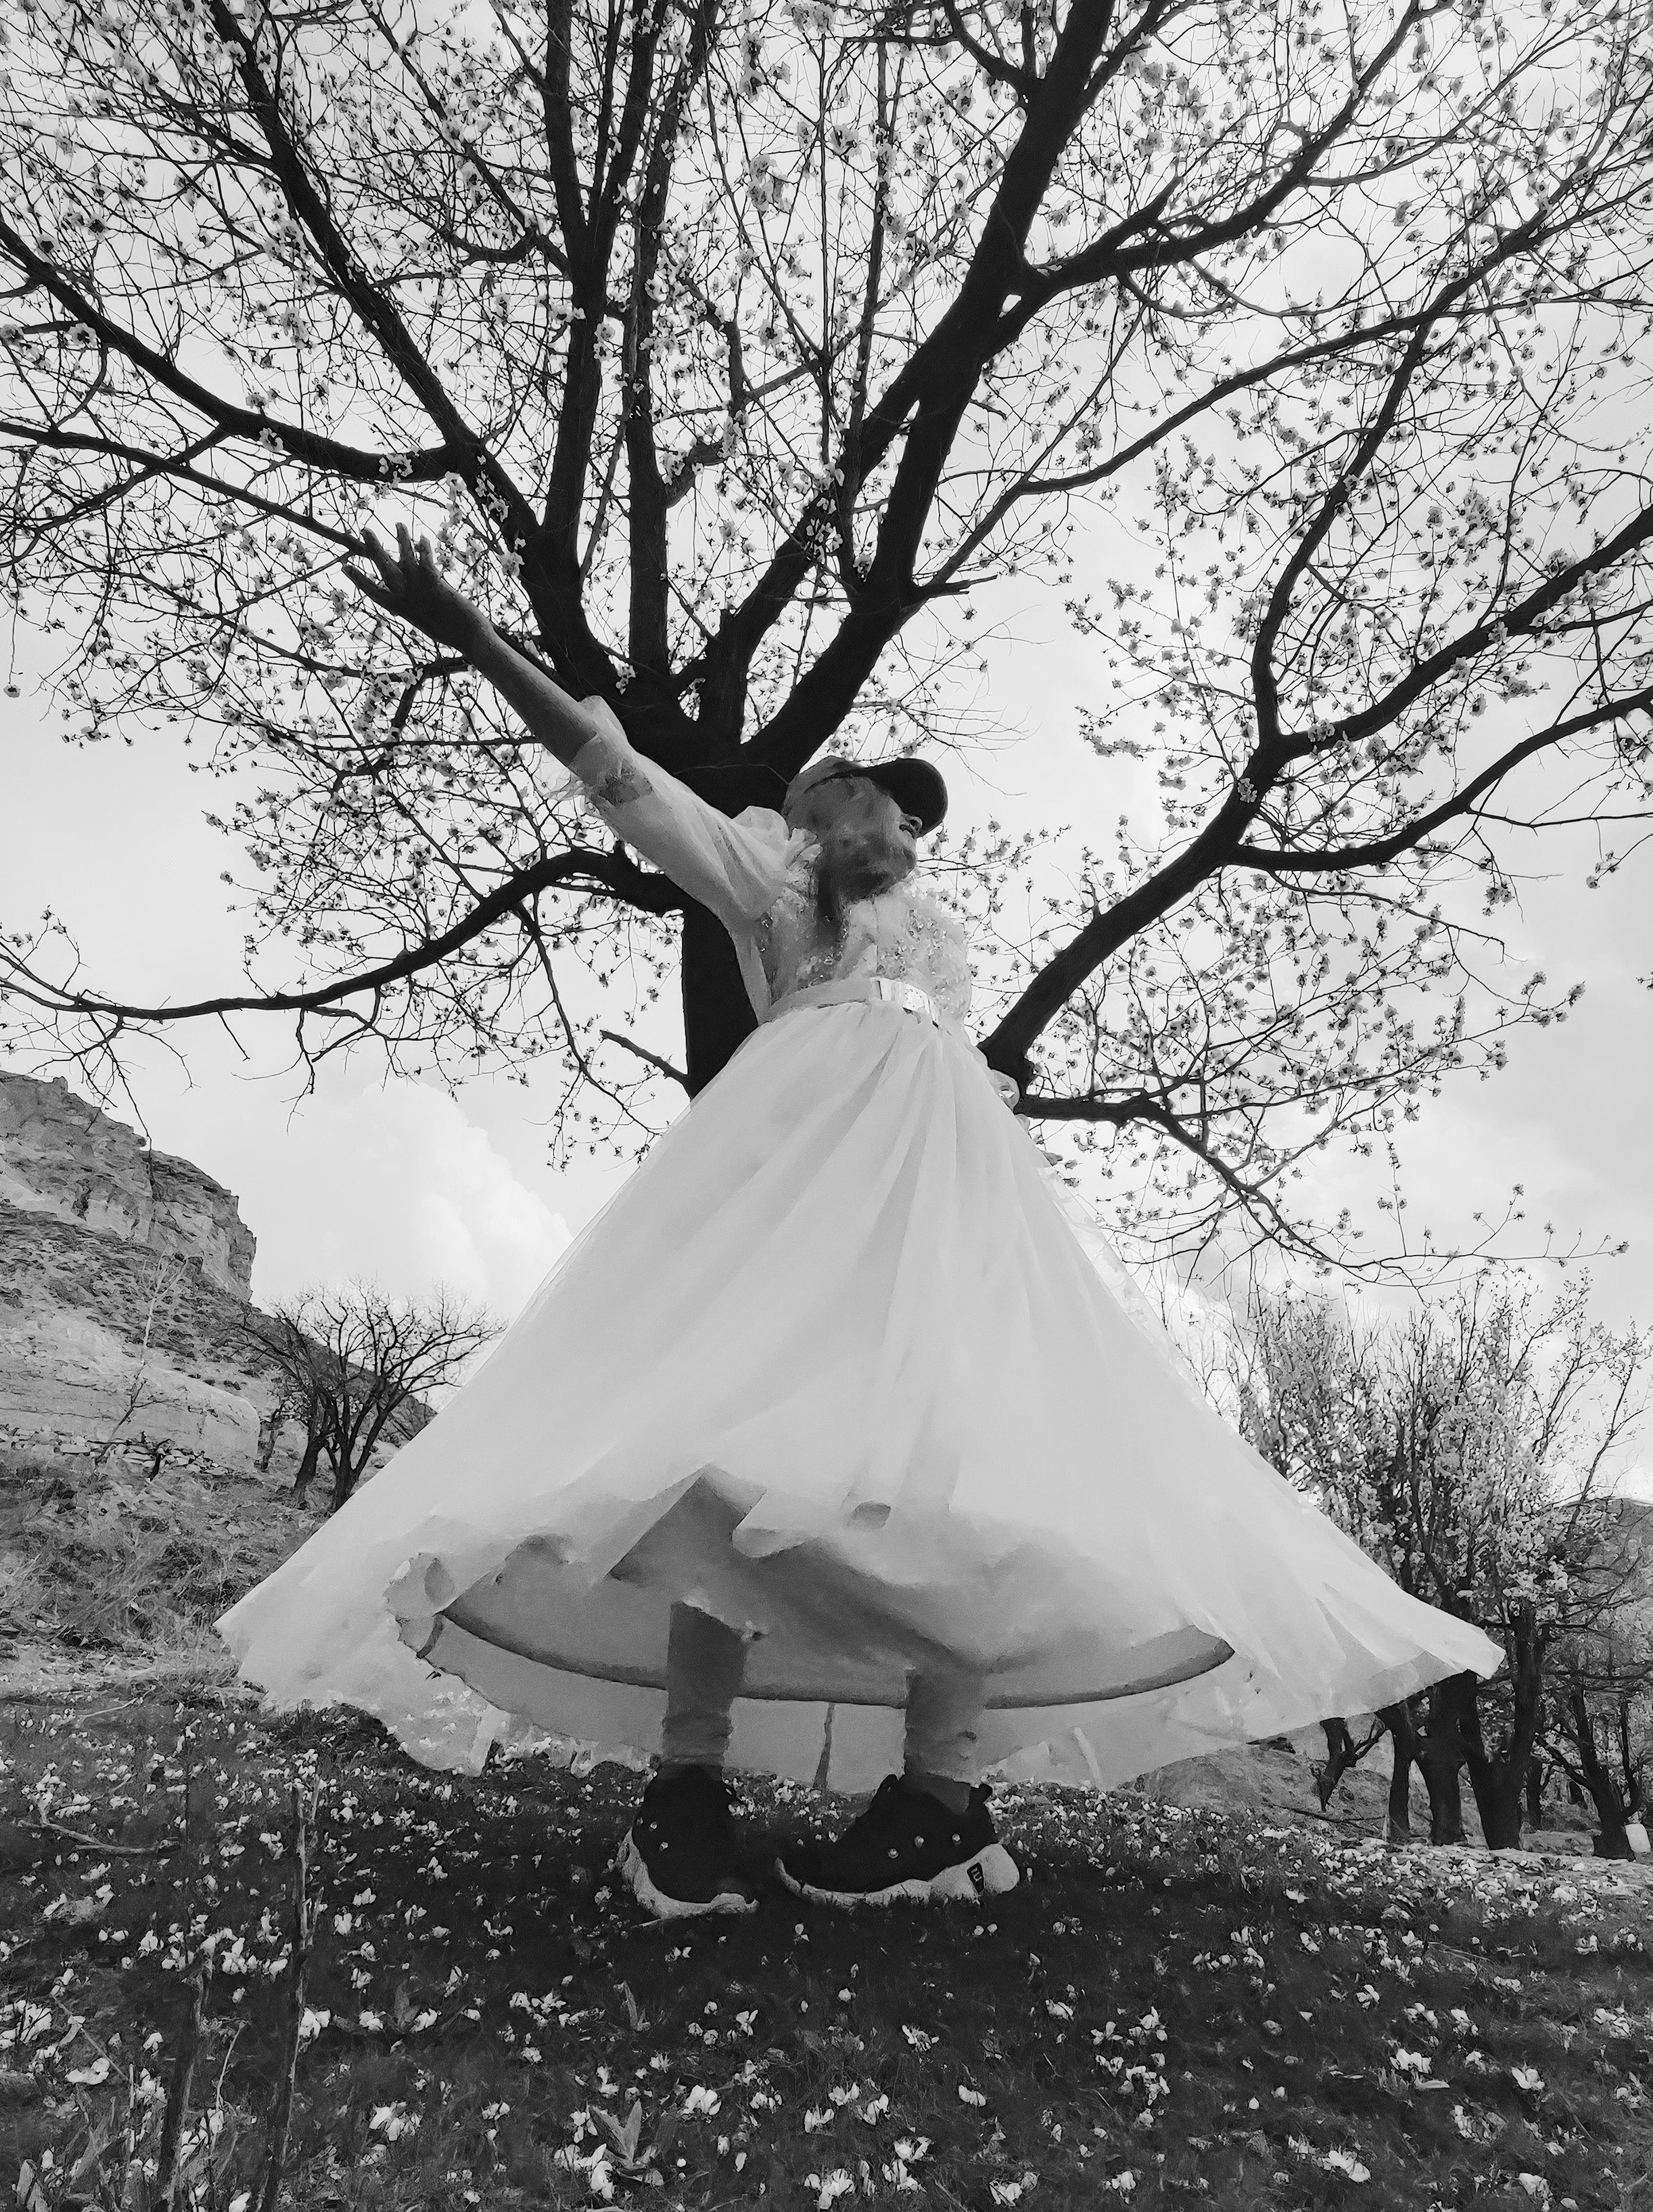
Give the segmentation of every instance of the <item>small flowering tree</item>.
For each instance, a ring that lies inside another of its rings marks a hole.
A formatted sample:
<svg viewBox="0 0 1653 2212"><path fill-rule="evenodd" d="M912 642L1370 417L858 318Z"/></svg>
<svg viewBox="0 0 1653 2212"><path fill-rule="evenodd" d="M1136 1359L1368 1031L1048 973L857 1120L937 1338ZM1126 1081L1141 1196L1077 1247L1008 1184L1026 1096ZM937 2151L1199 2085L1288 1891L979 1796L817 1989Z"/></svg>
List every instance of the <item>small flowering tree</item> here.
<svg viewBox="0 0 1653 2212"><path fill-rule="evenodd" d="M0 74L0 570L22 619L54 643L64 734L79 743L170 725L211 782L252 874L246 978L206 1003L100 994L58 917L3 939L10 1042L100 1062L132 1026L279 1011L311 1059L372 1037L398 1066L558 1066L566 1121L645 1139L679 1081L698 1089L750 1023L728 946L705 913L592 832L560 775L458 663L384 623L341 583L340 564L366 521L428 531L445 568L577 693L608 699L639 749L730 809L765 800L827 742L981 746L966 699L985 630L1034 592L1064 611L1090 656L1091 810L1119 830L1031 860L992 831L950 852L960 896L984 904L984 1048L1052 1133L1110 1148L1140 1224L1174 1249L1200 1249L1225 1219L1347 1260L1356 1228L1302 1211L1296 1177L1320 1146L1381 1147L1455 1070L1499 1066L1511 1025L1559 1018L1571 994L1507 960L1495 931L1526 830L1635 815L1648 799L1650 410L1646 404L1653 43L1620 0L1539 10L1491 0L15 0ZM681 968L684 1060L616 1025L616 987L642 1012Z"/></svg>
<svg viewBox="0 0 1653 2212"><path fill-rule="evenodd" d="M1504 1646L1507 1668L1488 1685L1466 1674L1380 1715L1394 1741L1391 1834L1406 1834L1410 1766L1420 1765L1430 1793L1432 1841L1462 1840L1456 1775L1467 1766L1488 1845L1517 1842L1527 1773L1547 1719L1547 1671L1558 1652L1577 1656L1606 1633L1633 1590L1638 1558L1622 1540L1623 1508L1609 1481L1643 1409L1653 1336L1607 1329L1589 1318L1587 1282L1578 1281L1553 1304L1486 1279L1399 1323L1362 1323L1340 1304L1295 1294L1257 1301L1238 1393L1244 1425L1260 1450L1328 1512L1409 1593L1475 1624Z"/></svg>

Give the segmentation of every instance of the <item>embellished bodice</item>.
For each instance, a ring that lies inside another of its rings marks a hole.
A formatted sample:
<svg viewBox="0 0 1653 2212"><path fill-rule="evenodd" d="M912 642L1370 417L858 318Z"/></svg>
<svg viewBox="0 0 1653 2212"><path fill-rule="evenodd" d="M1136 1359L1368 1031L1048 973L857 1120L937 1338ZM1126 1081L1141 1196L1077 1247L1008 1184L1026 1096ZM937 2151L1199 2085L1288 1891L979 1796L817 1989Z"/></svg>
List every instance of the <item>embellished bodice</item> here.
<svg viewBox="0 0 1653 2212"><path fill-rule="evenodd" d="M663 868L682 889L716 913L730 933L751 1002L760 1020L791 994L831 982L880 976L914 986L929 995L944 1020L964 1024L970 1012L971 980L967 939L958 920L909 878L887 892L848 904L836 934L822 921L815 892L818 842L772 809L750 808L731 820L675 777L635 754L603 701L584 702L598 732L579 754L573 769L597 812L615 836Z"/></svg>
<svg viewBox="0 0 1653 2212"><path fill-rule="evenodd" d="M906 882L879 896L850 903L835 936L819 916L814 883L815 847L806 842L790 867L780 894L752 929L771 1006L796 992L850 978L882 977L912 984L929 994L942 1013L962 1024L970 1012L971 981L967 944L960 924L947 910Z"/></svg>

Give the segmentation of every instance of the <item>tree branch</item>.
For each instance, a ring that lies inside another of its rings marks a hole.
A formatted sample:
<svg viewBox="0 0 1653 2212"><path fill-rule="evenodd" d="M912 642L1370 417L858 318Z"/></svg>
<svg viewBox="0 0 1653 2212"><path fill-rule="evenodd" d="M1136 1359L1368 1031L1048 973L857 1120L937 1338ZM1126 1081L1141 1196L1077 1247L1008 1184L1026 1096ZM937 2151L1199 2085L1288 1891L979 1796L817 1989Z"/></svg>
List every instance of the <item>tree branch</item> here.
<svg viewBox="0 0 1653 2212"><path fill-rule="evenodd" d="M659 466L654 417L655 323L652 289L657 272L674 159L687 102L706 70L718 0L698 0L687 52L675 75L657 122L645 172L635 222L635 262L626 332L623 407L630 501L629 637L633 669L652 677L663 689L669 689L668 495Z"/></svg>
<svg viewBox="0 0 1653 2212"><path fill-rule="evenodd" d="M1037 74L1003 61L1002 58L981 44L966 27L956 0L943 0L943 8L955 40L986 76L1012 90L1024 107L1038 88Z"/></svg>
<svg viewBox="0 0 1653 2212"><path fill-rule="evenodd" d="M460 456L451 443L392 456L339 442L292 422L274 420L255 410L229 402L182 371L166 356L118 325L22 238L3 211L0 210L0 249L18 264L30 287L45 290L76 322L92 331L106 347L143 373L150 380L227 433L257 442L272 441L293 459L355 482L383 483L393 466L399 477L414 482L436 482L456 468Z"/></svg>
<svg viewBox="0 0 1653 2212"><path fill-rule="evenodd" d="M678 1084L687 1091L689 1086L687 1074L667 1059L621 1033L602 1027L598 1032L600 1037L628 1051L666 1077Z"/></svg>
<svg viewBox="0 0 1653 2212"><path fill-rule="evenodd" d="M1236 848L1232 862L1275 877L1294 874L1335 873L1381 867L1411 849L1448 822L1475 812L1475 800L1499 784L1525 760L1552 744L1635 713L1653 714L1653 684L1636 692L1549 726L1512 746L1450 798L1390 835L1353 845L1302 853L1261 848L1242 842Z"/></svg>
<svg viewBox="0 0 1653 2212"><path fill-rule="evenodd" d="M164 477L171 482L186 483L209 497L246 507L265 517L280 520L349 554L356 550L356 542L350 535L319 520L312 513L297 504L273 499L210 475L183 460L113 439L70 432L0 416L0 436L55 451L94 454L129 463L136 473L121 489L123 495L146 477ZM188 449L192 452L220 441L216 434Z"/></svg>
<svg viewBox="0 0 1653 2212"><path fill-rule="evenodd" d="M1265 1218L1280 1248L1300 1251L1319 1260L1326 1256L1285 1214L1263 1189L1246 1180L1160 1097L1139 1091L1122 1099L1065 1098L1035 1092L1025 1094L1016 1110L1031 1119L1109 1124L1118 1127L1139 1121L1158 1128L1202 1162L1249 1211Z"/></svg>
<svg viewBox="0 0 1653 2212"><path fill-rule="evenodd" d="M85 1014L122 1023L170 1023L243 1012L325 1012L366 992L378 996L394 985L433 967L547 890L561 888L584 876L640 911L661 915L680 910L683 896L667 878L642 869L621 851L607 854L577 848L547 858L511 877L451 928L360 974L307 989L222 996L183 1005L143 1006L99 998L49 984L0 942L0 974L15 996L46 1012Z"/></svg>
<svg viewBox="0 0 1653 2212"><path fill-rule="evenodd" d="M762 763L790 774L803 765L819 744L821 729L837 727L887 643L924 600L914 584L913 568L941 474L988 353L1004 301L1024 281L1024 244L1059 159L1084 111L1091 71L1112 24L1112 0L1075 0L1022 129L1006 160L990 208L958 293L865 421L859 442L863 474L875 467L904 422L907 431L859 602L747 750ZM790 570L801 577L813 556L808 536L801 522L755 592L719 631L712 655L752 650L774 614L767 595ZM1147 20L1168 11L1150 6Z"/></svg>

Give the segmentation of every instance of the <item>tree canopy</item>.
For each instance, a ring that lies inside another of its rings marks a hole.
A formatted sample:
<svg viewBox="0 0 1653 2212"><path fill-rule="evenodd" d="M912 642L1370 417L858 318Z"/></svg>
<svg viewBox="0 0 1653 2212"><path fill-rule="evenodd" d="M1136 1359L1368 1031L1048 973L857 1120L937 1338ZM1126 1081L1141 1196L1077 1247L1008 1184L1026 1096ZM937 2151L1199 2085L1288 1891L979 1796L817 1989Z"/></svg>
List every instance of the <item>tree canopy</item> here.
<svg viewBox="0 0 1653 2212"><path fill-rule="evenodd" d="M675 889L597 835L558 772L460 666L378 621L342 583L339 564L364 520L413 520L457 578L577 693L607 698L639 750L733 810L827 744L977 746L967 690L1009 577L1065 608L1093 670L1081 818L1048 849L987 830L944 848L942 872L981 925L983 1045L1042 1123L1125 1150L1142 1224L1186 1252L1237 1215L1259 1234L1347 1255L1354 1227L1305 1213L1295 1181L1317 1146L1381 1147L1453 1071L1496 1069L1512 1026L1559 1018L1571 994L1509 961L1497 931L1538 829L1599 823L1602 868L1619 866L1649 805L1653 44L1638 6L1212 0L17 0L1 79L0 565L22 618L56 640L64 733L84 743L167 722L228 793L222 819L251 866L246 977L200 1006L102 995L61 919L5 918L6 1036L98 1061L136 1024L276 1010L312 1058L373 1037L399 1067L557 1065L569 1115L641 1136L669 1106L675 1057L649 1046L645 1010L681 954L690 1069L732 971ZM588 980L630 991L645 1036L597 1005ZM1158 816L1116 802L1152 776Z"/></svg>

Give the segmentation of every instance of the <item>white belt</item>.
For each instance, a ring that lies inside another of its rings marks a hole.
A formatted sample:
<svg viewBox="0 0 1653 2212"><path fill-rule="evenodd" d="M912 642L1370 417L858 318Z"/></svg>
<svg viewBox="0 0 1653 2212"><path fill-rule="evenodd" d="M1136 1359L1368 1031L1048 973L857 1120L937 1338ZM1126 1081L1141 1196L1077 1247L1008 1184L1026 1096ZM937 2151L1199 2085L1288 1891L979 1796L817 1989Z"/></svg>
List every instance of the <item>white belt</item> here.
<svg viewBox="0 0 1653 2212"><path fill-rule="evenodd" d="M765 1019L772 1020L783 1013L795 1009L843 1003L889 1004L939 1026L942 1017L933 998L921 988L901 981L874 975L849 977L794 992L772 1006Z"/></svg>

